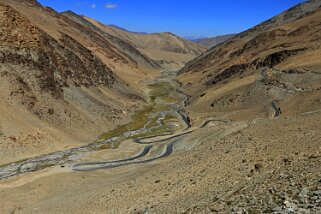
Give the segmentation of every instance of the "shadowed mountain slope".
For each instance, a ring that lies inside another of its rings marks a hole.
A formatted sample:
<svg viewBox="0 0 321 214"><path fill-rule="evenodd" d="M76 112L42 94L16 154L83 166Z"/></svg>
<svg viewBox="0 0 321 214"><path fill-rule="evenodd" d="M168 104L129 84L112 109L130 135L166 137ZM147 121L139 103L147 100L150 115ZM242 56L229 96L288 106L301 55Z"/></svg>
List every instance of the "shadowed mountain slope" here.
<svg viewBox="0 0 321 214"><path fill-rule="evenodd" d="M298 112L312 111L320 107L320 103L321 65L320 60L321 50L320 46L321 40L321 1L310 1L298 5L263 23L235 36L231 39L209 50L201 56L190 62L180 71L178 78L183 84L184 91L191 96L189 109L197 117L208 115L224 115L231 118L249 118L259 116L265 117L271 114L271 102L281 100L279 104L284 110L284 114L290 114Z"/></svg>
<svg viewBox="0 0 321 214"><path fill-rule="evenodd" d="M211 48L228 40L235 36L237 34L226 34L228 35L223 35L210 38L205 38L193 40L192 41L198 44L208 48Z"/></svg>
<svg viewBox="0 0 321 214"><path fill-rule="evenodd" d="M143 103L144 85L141 81L150 79L159 73L160 66L153 60L142 53L130 44L102 31L81 17L71 12L60 14L50 8L43 7L35 1L29 0L0 0L0 115L0 131L1 153L7 161L16 160L18 152L20 159L36 154L47 153L51 151L90 142L109 129L128 118L128 114L136 109ZM22 142L26 146L21 146Z"/></svg>
<svg viewBox="0 0 321 214"><path fill-rule="evenodd" d="M158 62L160 64L166 67L170 67L177 68L182 67L185 63L199 55L206 50L199 45L192 42L179 37L171 33L160 33L146 34L131 32L118 27L103 24L97 21L87 17L83 17L87 20L92 23L100 29L105 32L123 40L131 44L136 48Z"/></svg>

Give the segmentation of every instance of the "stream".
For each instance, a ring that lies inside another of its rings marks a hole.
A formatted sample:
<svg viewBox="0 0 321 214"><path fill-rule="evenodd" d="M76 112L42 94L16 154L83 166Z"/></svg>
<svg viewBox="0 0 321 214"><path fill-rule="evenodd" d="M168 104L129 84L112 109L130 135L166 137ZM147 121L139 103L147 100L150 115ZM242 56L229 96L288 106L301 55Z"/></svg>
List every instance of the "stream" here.
<svg viewBox="0 0 321 214"><path fill-rule="evenodd" d="M67 164L72 165L72 169L76 171L88 171L106 168L113 168L125 165L150 162L160 158L168 156L172 154L174 144L183 136L192 132L187 130L191 127L190 120L184 110L185 103L188 97L179 91L180 84L175 81L176 72L170 71L163 71L161 75L148 83L149 92L148 93L149 101L143 108L135 113L132 117L132 121L126 124L118 126L113 130L101 135L96 142L83 146L56 152L5 165L0 167L0 179L5 179L25 173L41 170L52 166L63 165ZM121 160L81 163L77 163L82 155L87 153L109 149L116 149L123 141L133 139L133 143L144 144L150 144L142 148L138 154ZM163 145L162 152L156 156L141 160L140 159L148 154L153 147L152 143L164 142L169 141L168 143ZM161 140L150 141L147 143L144 140L162 136L172 136ZM186 129L186 132L175 135L174 134L182 131Z"/></svg>

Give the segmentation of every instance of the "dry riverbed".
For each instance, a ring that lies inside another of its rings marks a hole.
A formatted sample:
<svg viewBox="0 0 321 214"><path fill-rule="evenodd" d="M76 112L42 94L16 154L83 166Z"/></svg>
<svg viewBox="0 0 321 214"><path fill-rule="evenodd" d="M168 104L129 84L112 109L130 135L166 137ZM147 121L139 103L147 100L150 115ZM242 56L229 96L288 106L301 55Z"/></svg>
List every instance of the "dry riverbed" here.
<svg viewBox="0 0 321 214"><path fill-rule="evenodd" d="M157 159L151 162L132 163L116 168L105 168L83 172L72 171L73 163L64 167L58 166L49 167L39 171L18 176L0 182L0 208L3 213L188 213L295 213L320 213L321 167L321 112L306 113L293 116L250 120L241 122L226 121L219 118L208 118L204 126L194 127L187 130L181 115L174 113L181 108L173 108L166 120L161 125L167 127L176 121L180 131L170 130L176 134L146 138L155 135L154 131L137 135L142 138L138 143L130 136L112 149L103 148L89 152L77 159L77 163L97 162L119 160L137 155L147 146L153 146L149 153L137 160L148 160L164 153L166 146L172 144L174 153L164 158ZM156 96L154 102L167 94L167 92ZM100 162L97 166L110 166L110 162L104 165ZM183 95L178 103L179 107L184 100ZM162 111L167 112L171 110L161 107ZM168 134L168 130L156 134ZM161 87L156 84L151 87ZM154 121L157 127L157 120L149 120Z"/></svg>

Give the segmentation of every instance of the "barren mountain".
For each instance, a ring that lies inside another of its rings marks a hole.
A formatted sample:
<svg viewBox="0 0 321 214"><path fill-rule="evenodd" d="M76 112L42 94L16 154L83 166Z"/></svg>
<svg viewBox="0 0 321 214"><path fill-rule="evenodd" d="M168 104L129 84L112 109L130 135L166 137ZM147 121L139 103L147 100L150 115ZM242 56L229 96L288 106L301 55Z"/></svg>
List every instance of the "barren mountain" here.
<svg viewBox="0 0 321 214"><path fill-rule="evenodd" d="M321 68L320 70L321 16L321 1L309 1L298 5L267 21L255 27L237 35L228 41L213 48L189 63L180 71L179 79L183 84L184 91L191 96L188 109L194 118L198 118L206 116L222 115L235 119L259 117L267 117L270 113L272 101L277 101L284 114L288 115L299 112L312 111L320 108Z"/></svg>
<svg viewBox="0 0 321 214"><path fill-rule="evenodd" d="M183 64L184 60L198 54L191 44L171 34L145 35L107 26L69 11L60 14L31 0L0 0L0 190L0 213L58 213L78 214L99 213L216 213L237 214L260 213L287 214L292 213L321 214L321 108L321 2L314 0L300 4L277 16L216 46L189 63L177 74L174 68ZM166 61L163 68L159 67L160 60ZM125 124L110 128L121 121ZM176 65L168 59L179 60ZM106 129L110 130L98 138Z"/></svg>
<svg viewBox="0 0 321 214"><path fill-rule="evenodd" d="M149 34L145 32L140 32L130 31L126 29L116 25L110 24L108 26L119 29L120 30L132 33L141 34Z"/></svg>
<svg viewBox="0 0 321 214"><path fill-rule="evenodd" d="M149 79L158 72L159 65L143 54L131 45L113 36L103 32L81 17L71 13L60 14L49 8L42 7L36 1L0 0L0 7L0 88L0 115L0 129L1 155L6 162L27 157L32 155L72 146L75 141L79 144L92 141L105 131L127 118L128 113L132 111L142 103L144 86L139 81Z"/></svg>
<svg viewBox="0 0 321 214"><path fill-rule="evenodd" d="M224 35L208 38L198 39L192 41L207 48L211 48L228 40L235 36L237 34L226 34L228 35Z"/></svg>
<svg viewBox="0 0 321 214"><path fill-rule="evenodd" d="M166 67L170 67L179 68L206 50L202 47L192 42L179 37L171 33L162 33L144 34L140 33L130 32L124 29L118 27L105 25L97 21L87 17L84 18L89 21L102 30L133 45L135 47L156 61L160 64Z"/></svg>

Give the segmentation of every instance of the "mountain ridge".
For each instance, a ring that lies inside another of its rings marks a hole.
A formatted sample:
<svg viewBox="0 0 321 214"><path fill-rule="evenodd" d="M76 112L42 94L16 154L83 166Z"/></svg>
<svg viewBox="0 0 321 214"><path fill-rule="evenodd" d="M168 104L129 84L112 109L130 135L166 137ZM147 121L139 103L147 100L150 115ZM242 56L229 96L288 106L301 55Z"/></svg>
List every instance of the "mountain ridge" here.
<svg viewBox="0 0 321 214"><path fill-rule="evenodd" d="M160 66L131 45L110 35L99 31L73 14L66 15L58 13L50 8L44 7L35 1L1 0L0 5L1 26L0 31L0 59L1 105L0 110L1 116L0 120L1 132L0 140L2 147L3 161L13 161L17 158L26 158L35 153L40 154L67 147L84 144L96 140L98 135L127 120L131 113L145 103L144 92L144 85L140 81L145 81L158 74ZM18 146L22 143L29 144L26 148ZM9 150L5 149L11 146L13 148ZM22 154L17 156L17 152Z"/></svg>
<svg viewBox="0 0 321 214"><path fill-rule="evenodd" d="M312 111L318 106L308 101L296 109L292 106L296 99L286 93L282 93L277 90L291 91L295 90L299 92L301 89L293 85L307 85L303 87L314 92L303 98L303 93L296 93L297 99L316 99L318 95L316 80L320 71L316 58L320 52L319 45L320 39L318 35L319 28L318 21L321 5L321 1L309 1L298 5L254 27L235 36L229 40L210 49L200 56L189 62L179 71L178 80L183 83L183 91L191 96L189 102L189 110L195 114L201 110L204 115L215 115L222 111L227 114L238 111L244 111L240 118L255 117L247 111L257 111L262 117L266 117L271 102L275 99L280 101L284 108L289 108L289 115L299 111ZM299 75L294 78L295 75L290 75L291 71ZM316 76L310 73L316 72ZM313 87L307 86L313 83ZM266 101L262 100L265 95Z"/></svg>
<svg viewBox="0 0 321 214"><path fill-rule="evenodd" d="M203 52L203 48L171 33L143 35L112 27L69 11L61 13L42 6L33 0L0 0L0 201L1 213L185 213L220 213L225 214L273 213L277 214L300 213L321 213L321 123L321 1L313 0L296 6ZM105 4L110 8L116 8L117 4Z"/></svg>
<svg viewBox="0 0 321 214"><path fill-rule="evenodd" d="M197 39L190 40L205 47L209 48L209 49L230 39L236 35L238 34L224 34L226 35L221 35L213 37L212 37Z"/></svg>
<svg viewBox="0 0 321 214"><path fill-rule="evenodd" d="M161 65L171 69L171 67L178 69L183 66L187 62L204 52L206 49L190 41L184 39L172 33L166 32L161 33L141 34L134 33L122 30L121 29L109 26L85 16L84 18L105 32L123 40L132 45L140 51Z"/></svg>
<svg viewBox="0 0 321 214"><path fill-rule="evenodd" d="M149 33L143 32L139 32L127 30L126 28L121 27L117 25L112 24L108 24L108 26L115 28L117 28L123 31L126 31L131 33L142 34L147 34Z"/></svg>

